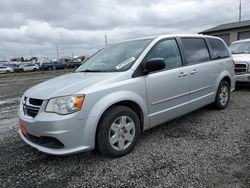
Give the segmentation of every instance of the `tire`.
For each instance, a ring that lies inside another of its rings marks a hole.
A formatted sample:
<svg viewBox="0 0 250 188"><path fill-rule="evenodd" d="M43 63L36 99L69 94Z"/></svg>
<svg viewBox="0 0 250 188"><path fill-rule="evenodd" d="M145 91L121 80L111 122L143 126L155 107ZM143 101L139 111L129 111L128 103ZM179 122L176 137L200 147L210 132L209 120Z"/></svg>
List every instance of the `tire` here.
<svg viewBox="0 0 250 188"><path fill-rule="evenodd" d="M7 74L11 72L9 71L8 69L5 73Z"/></svg>
<svg viewBox="0 0 250 188"><path fill-rule="evenodd" d="M50 67L47 69L50 71L53 69Z"/></svg>
<svg viewBox="0 0 250 188"><path fill-rule="evenodd" d="M216 108L222 110L220 109L225 109L227 106L229 102L230 98L230 87L229 83L225 81L221 81L221 82L218 88L215 101L214 104Z"/></svg>
<svg viewBox="0 0 250 188"><path fill-rule="evenodd" d="M99 123L96 136L96 143L97 149L100 153L104 155L112 158L116 157L120 157L126 154L130 153L135 146L140 136L140 121L136 113L131 109L125 106L114 106L107 110L103 115Z"/></svg>

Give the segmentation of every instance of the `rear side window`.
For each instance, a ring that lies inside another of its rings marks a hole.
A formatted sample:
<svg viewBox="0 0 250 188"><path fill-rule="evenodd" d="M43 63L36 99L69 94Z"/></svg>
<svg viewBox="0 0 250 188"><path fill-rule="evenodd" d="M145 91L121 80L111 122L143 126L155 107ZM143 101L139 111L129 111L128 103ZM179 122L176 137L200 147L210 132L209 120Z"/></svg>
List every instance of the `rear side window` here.
<svg viewBox="0 0 250 188"><path fill-rule="evenodd" d="M209 61L210 59L210 58L207 46L204 39L200 38L181 38L184 49L184 54L186 58L187 64L193 64L200 63L205 61Z"/></svg>
<svg viewBox="0 0 250 188"><path fill-rule="evenodd" d="M216 59L229 57L230 55L225 45L221 40L212 38L207 38L208 41L212 49L212 54L211 52L212 59Z"/></svg>

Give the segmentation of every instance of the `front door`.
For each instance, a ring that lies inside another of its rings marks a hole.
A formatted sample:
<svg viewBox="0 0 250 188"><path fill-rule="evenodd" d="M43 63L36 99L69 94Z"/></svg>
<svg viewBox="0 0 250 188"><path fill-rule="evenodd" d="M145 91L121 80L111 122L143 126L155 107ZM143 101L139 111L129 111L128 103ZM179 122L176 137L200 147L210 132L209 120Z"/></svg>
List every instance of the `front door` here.
<svg viewBox="0 0 250 188"><path fill-rule="evenodd" d="M180 115L184 114L187 110L186 104L189 99L189 89L190 91L189 82L189 67L182 67L182 59L179 50L178 46L175 39L169 39L160 42L153 48L146 58L146 60L153 58L164 58L166 65L165 69L157 72L153 72L146 76L145 77L146 86L147 90L147 95L149 114L150 121L151 127L164 122L173 118Z"/></svg>

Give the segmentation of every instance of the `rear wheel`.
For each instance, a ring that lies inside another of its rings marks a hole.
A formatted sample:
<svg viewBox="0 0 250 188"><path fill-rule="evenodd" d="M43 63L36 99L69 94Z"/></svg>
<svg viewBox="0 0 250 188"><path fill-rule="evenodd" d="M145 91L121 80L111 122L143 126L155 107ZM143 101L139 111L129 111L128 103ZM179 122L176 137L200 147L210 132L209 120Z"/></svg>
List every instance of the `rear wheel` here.
<svg viewBox="0 0 250 188"><path fill-rule="evenodd" d="M8 71L7 69L6 73L10 73L9 69Z"/></svg>
<svg viewBox="0 0 250 188"><path fill-rule="evenodd" d="M225 109L227 106L229 102L230 98L230 86L227 81L222 81L219 86L217 92L216 99L214 103L216 108L219 109Z"/></svg>
<svg viewBox="0 0 250 188"><path fill-rule="evenodd" d="M118 157L122 156L131 152L139 138L140 134L140 122L138 117L136 113L131 109L125 106L114 106L104 113L104 114L100 121L97 132L96 139L97 148L99 152L109 157Z"/></svg>

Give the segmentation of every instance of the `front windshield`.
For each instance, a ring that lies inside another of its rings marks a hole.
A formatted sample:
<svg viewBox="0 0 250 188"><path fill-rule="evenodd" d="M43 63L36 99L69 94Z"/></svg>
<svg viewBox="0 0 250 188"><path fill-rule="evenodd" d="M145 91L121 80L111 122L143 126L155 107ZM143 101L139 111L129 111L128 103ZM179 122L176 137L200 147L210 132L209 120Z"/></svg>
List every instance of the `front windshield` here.
<svg viewBox="0 0 250 188"><path fill-rule="evenodd" d="M89 59L80 66L76 71L77 72L112 72L125 71L129 69L133 64L145 48L152 40L153 39L141 39L143 40L138 40L126 42L121 43L106 47L95 54Z"/></svg>
<svg viewBox="0 0 250 188"><path fill-rule="evenodd" d="M238 43L234 43L229 46L229 51L233 54L249 53L250 53L250 42L240 42Z"/></svg>

